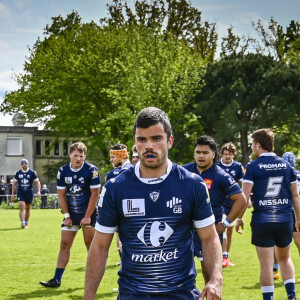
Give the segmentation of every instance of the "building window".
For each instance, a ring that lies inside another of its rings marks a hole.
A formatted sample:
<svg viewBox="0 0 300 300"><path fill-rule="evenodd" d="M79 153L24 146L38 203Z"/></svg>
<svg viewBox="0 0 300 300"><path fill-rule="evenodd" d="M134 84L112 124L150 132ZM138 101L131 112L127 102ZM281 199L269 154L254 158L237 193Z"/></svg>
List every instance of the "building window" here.
<svg viewBox="0 0 300 300"><path fill-rule="evenodd" d="M59 142L57 142L56 144L55 142L54 149L54 154L55 156L59 156Z"/></svg>
<svg viewBox="0 0 300 300"><path fill-rule="evenodd" d="M50 141L49 140L45 140L45 155L49 155L50 153L51 148L50 147Z"/></svg>
<svg viewBox="0 0 300 300"><path fill-rule="evenodd" d="M21 155L23 154L22 143L22 138L20 137L7 137L7 145L6 154L9 155Z"/></svg>
<svg viewBox="0 0 300 300"><path fill-rule="evenodd" d="M41 156L42 154L42 141L40 140L36 140L36 154L37 156Z"/></svg>
<svg viewBox="0 0 300 300"><path fill-rule="evenodd" d="M64 141L63 144L63 155L66 156L68 155L68 150L69 152L68 145L68 141Z"/></svg>

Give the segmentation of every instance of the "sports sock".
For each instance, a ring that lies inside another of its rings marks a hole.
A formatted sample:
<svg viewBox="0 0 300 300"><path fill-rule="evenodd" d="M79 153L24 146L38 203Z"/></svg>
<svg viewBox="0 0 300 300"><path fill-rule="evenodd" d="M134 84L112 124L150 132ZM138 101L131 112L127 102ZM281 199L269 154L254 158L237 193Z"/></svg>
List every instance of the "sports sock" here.
<svg viewBox="0 0 300 300"><path fill-rule="evenodd" d="M228 252L223 252L223 258L228 258Z"/></svg>
<svg viewBox="0 0 300 300"><path fill-rule="evenodd" d="M279 264L278 263L274 263L273 267L273 271L278 271L279 269Z"/></svg>
<svg viewBox="0 0 300 300"><path fill-rule="evenodd" d="M284 281L285 287L288 297L288 299L296 299L295 283L295 279L288 279Z"/></svg>
<svg viewBox="0 0 300 300"><path fill-rule="evenodd" d="M25 221L25 225L28 225L28 221Z"/></svg>
<svg viewBox="0 0 300 300"><path fill-rule="evenodd" d="M54 274L54 279L55 279L59 282L61 282L62 277L65 270L65 269L60 268L56 268L55 275Z"/></svg>
<svg viewBox="0 0 300 300"><path fill-rule="evenodd" d="M272 286L261 286L262 293L263 297L263 300L273 300L274 286L274 285Z"/></svg>

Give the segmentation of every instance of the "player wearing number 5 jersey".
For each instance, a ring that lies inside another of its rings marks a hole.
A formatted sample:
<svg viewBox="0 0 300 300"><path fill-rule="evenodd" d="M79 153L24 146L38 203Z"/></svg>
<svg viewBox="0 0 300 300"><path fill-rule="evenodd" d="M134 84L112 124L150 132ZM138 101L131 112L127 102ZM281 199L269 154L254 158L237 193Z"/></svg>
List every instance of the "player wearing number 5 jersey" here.
<svg viewBox="0 0 300 300"><path fill-rule="evenodd" d="M273 299L274 285L273 273L274 249L279 263L287 294L289 299L296 299L295 288L294 267L290 257L290 246L293 235L293 206L295 211L297 232L300 227L300 202L296 175L291 165L273 153L274 145L274 135L272 131L268 129L261 129L256 131L252 135L252 152L257 159L249 163L246 167L246 173L243 180L243 191L247 199L249 199L251 191L253 192L252 200L253 208L253 212L251 224L252 230L252 242L256 247L257 254L261 265L260 282L264 300ZM239 221L236 226L239 227Z"/></svg>

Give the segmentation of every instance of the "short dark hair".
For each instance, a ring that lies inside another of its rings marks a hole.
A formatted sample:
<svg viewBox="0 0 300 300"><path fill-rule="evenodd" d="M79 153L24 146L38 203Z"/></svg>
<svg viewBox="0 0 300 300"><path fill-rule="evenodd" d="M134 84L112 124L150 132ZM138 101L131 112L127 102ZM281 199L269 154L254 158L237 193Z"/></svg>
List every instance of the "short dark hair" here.
<svg viewBox="0 0 300 300"><path fill-rule="evenodd" d="M207 145L208 145L213 152L215 152L215 156L213 162L215 164L218 159L218 146L216 142L213 137L205 135L198 137L194 144L194 148L196 148L199 144L200 146Z"/></svg>
<svg viewBox="0 0 300 300"><path fill-rule="evenodd" d="M138 128L148 128L161 122L162 123L164 127L164 131L165 131L169 139L172 135L172 128L169 119L164 111L158 108L154 107L149 107L142 109L138 115L135 121L133 129L133 135L135 135L137 127Z"/></svg>
<svg viewBox="0 0 300 300"><path fill-rule="evenodd" d="M262 149L270 152L274 151L274 134L272 130L268 128L263 128L265 129L260 129L253 132L251 136L253 139L255 143L259 143L261 145Z"/></svg>
<svg viewBox="0 0 300 300"><path fill-rule="evenodd" d="M111 146L111 150L118 150L127 149L127 146L123 144L116 144Z"/></svg>
<svg viewBox="0 0 300 300"><path fill-rule="evenodd" d="M224 151L228 151L234 155L236 154L236 149L235 145L231 142L227 142L229 143L225 143L222 147L221 149L221 153L223 156Z"/></svg>

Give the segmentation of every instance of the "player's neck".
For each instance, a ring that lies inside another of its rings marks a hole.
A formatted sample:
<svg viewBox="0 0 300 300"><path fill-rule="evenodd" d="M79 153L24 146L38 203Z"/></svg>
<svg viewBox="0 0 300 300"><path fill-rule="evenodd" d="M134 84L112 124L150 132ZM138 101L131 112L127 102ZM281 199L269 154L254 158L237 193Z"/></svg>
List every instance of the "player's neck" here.
<svg viewBox="0 0 300 300"><path fill-rule="evenodd" d="M200 174L205 171L211 168L214 164L212 161L210 164L203 167L199 167L197 164L197 169Z"/></svg>
<svg viewBox="0 0 300 300"><path fill-rule="evenodd" d="M230 162L225 161L222 157L221 160L221 161L223 165L229 165L227 166L232 165L233 161L232 159Z"/></svg>
<svg viewBox="0 0 300 300"><path fill-rule="evenodd" d="M156 168L150 168L140 164L140 177L143 178L157 178L162 176L166 174L167 172L168 165L168 161L167 159L164 163Z"/></svg>

